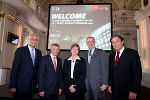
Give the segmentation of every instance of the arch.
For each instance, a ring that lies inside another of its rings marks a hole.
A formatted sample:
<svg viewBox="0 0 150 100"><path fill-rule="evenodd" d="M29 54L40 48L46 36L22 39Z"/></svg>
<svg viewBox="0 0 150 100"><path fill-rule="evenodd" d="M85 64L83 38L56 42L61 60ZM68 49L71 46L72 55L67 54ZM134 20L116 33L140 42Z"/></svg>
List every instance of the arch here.
<svg viewBox="0 0 150 100"><path fill-rule="evenodd" d="M131 0L131 2L129 4L128 9L131 10L139 10L141 7L141 1L139 0Z"/></svg>

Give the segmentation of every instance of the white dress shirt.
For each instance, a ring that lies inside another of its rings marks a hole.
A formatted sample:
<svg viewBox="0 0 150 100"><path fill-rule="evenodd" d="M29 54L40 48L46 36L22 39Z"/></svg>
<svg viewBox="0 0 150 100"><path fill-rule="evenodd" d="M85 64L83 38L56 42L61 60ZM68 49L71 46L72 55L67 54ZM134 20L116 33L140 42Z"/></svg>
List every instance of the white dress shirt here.
<svg viewBox="0 0 150 100"><path fill-rule="evenodd" d="M53 56L51 52L50 54L51 58L54 65L54 60L53 62L54 58L54 54ZM56 66L57 68L57 57L55 55Z"/></svg>
<svg viewBox="0 0 150 100"><path fill-rule="evenodd" d="M120 51L119 56L119 59L122 54L125 48L123 45L123 47ZM115 59L116 59L117 54L117 50L116 52Z"/></svg>
<svg viewBox="0 0 150 100"><path fill-rule="evenodd" d="M74 67L77 59L80 60L80 58L81 57L77 56L74 62L72 59L72 55L68 60L71 60L71 76L70 76L73 80L73 77Z"/></svg>
<svg viewBox="0 0 150 100"><path fill-rule="evenodd" d="M32 49L33 49L33 53L35 58L35 48L32 48L28 45L29 51L30 51L30 55L32 55Z"/></svg>

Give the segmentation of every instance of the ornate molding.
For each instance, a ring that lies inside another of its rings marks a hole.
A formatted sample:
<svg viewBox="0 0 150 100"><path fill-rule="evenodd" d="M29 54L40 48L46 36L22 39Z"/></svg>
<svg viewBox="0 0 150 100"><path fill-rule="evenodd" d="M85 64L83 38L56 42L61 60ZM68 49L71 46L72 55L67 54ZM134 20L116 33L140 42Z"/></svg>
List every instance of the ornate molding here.
<svg viewBox="0 0 150 100"><path fill-rule="evenodd" d="M0 12L0 18L4 18L5 14L2 12Z"/></svg>
<svg viewBox="0 0 150 100"><path fill-rule="evenodd" d="M119 27L136 27L136 21L134 20L135 14L134 16L135 11L125 10L117 10L119 11L114 11L113 14L113 26L114 28Z"/></svg>

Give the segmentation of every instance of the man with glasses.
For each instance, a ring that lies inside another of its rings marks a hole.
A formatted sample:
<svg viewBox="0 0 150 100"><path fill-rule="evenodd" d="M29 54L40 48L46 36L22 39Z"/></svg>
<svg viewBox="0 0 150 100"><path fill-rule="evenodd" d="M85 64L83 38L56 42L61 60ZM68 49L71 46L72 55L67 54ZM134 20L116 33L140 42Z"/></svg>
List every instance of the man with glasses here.
<svg viewBox="0 0 150 100"><path fill-rule="evenodd" d="M38 35L36 34L31 34L29 38L29 44L26 46L18 48L15 53L14 58L12 65L12 67L10 79L10 92L13 93L15 100L32 100L33 93L37 85L37 71L39 63L39 61L42 55L40 50L36 49L36 47L38 43Z"/></svg>

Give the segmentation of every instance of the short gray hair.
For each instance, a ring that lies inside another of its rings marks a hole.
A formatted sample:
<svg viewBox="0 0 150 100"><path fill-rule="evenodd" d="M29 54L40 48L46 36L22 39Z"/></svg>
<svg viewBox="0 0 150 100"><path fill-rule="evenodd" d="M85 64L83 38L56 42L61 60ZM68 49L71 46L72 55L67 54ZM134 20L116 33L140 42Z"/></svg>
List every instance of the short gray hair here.
<svg viewBox="0 0 150 100"><path fill-rule="evenodd" d="M32 35L36 35L38 38L39 41L39 35L34 33L33 33L29 35L29 39L30 39Z"/></svg>
<svg viewBox="0 0 150 100"><path fill-rule="evenodd" d="M90 38L94 39L95 42L95 38L90 36L91 37L87 37L86 40L88 40Z"/></svg>

